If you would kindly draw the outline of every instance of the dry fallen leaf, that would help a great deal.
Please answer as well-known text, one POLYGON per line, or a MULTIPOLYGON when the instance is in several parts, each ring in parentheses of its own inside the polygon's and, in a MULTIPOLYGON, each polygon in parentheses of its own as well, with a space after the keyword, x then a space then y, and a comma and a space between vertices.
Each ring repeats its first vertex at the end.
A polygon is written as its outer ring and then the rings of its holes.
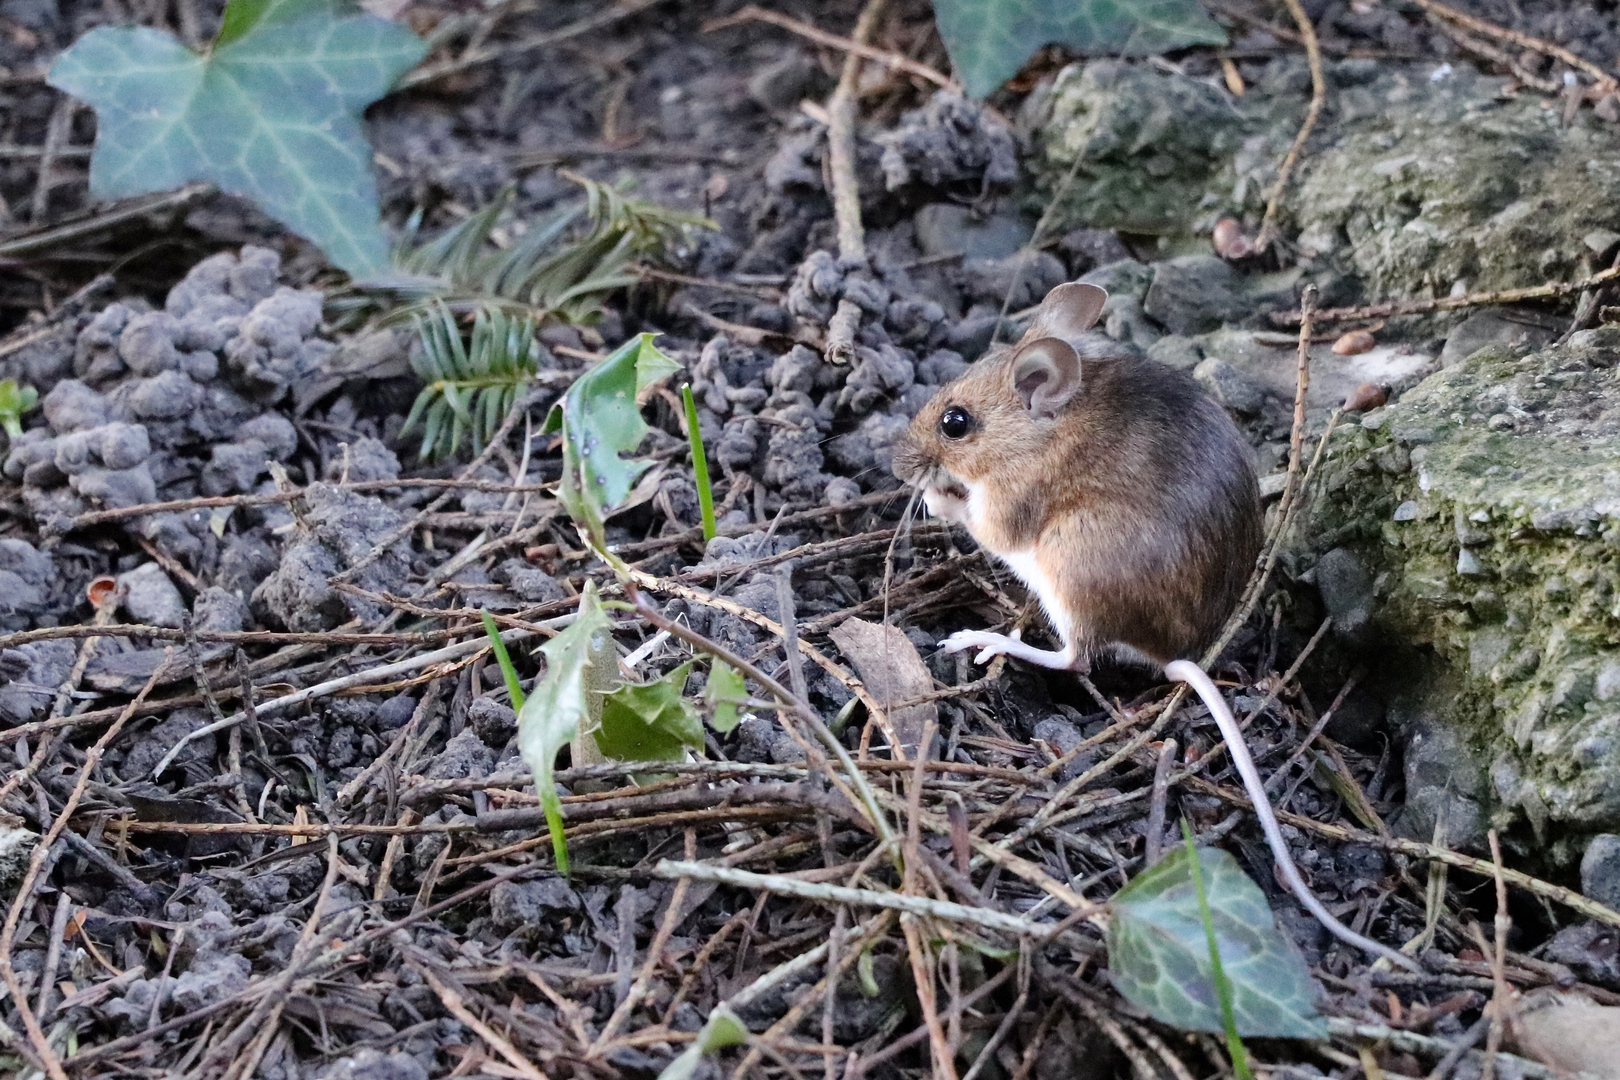
POLYGON ((1597 1080, 1620 1080, 1620 1007, 1598 1005, 1580 994, 1558 992, 1549 988, 1525 994, 1514 1023, 1510 1025, 1511 1045, 1520 1054, 1537 1060, 1562 1073, 1582 1073, 1597 1080))
POLYGON ((914 646, 898 628, 850 618, 828 635, 853 665, 872 696, 887 712, 892 728, 908 759, 913 760, 928 723, 937 723, 937 707, 931 702, 896 710, 889 706, 934 690, 933 677, 914 646))

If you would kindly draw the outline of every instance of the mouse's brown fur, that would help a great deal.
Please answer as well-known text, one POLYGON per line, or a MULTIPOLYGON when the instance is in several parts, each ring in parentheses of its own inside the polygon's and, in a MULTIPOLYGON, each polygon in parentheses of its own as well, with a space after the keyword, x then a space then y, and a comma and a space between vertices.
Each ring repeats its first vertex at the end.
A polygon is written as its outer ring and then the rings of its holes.
POLYGON ((1110 646, 1124 645, 1159 663, 1194 655, 1211 642, 1236 604, 1261 546, 1262 530, 1258 489, 1245 442, 1229 416, 1187 374, 1104 345, 1083 333, 1102 301, 1054 291, 1036 325, 1018 344, 992 353, 936 394, 917 415, 893 458, 896 476, 933 491, 948 516, 962 522, 985 548, 1027 572, 1032 564, 1051 583, 1042 596, 1050 617, 1080 667, 1110 646), (1079 361, 1071 395, 1047 417, 1018 383, 1032 345, 1068 362, 1067 347, 1079 361), (972 415, 972 431, 953 440, 941 434, 941 418, 955 405, 972 415))

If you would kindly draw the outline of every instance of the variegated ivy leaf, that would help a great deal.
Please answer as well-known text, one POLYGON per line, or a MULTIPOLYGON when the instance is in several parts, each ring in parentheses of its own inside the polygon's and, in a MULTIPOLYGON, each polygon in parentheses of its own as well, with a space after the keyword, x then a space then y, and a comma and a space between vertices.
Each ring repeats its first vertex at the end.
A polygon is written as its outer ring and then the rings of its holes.
POLYGON ((425 55, 426 44, 404 26, 363 13, 349 0, 229 0, 218 38, 200 53, 161 31, 143 26, 97 27, 59 55, 49 72, 49 84, 92 105, 98 114, 98 130, 89 173, 92 198, 109 199, 172 189, 197 180, 213 183, 225 192, 251 199, 270 216, 316 244, 334 264, 356 277, 384 270, 389 252, 380 227, 371 149, 360 126, 361 113, 425 55))
MULTIPOLYGON (((1161 1022, 1183 1029, 1220 1033, 1224 1031, 1207 938, 1193 879, 1190 853, 1180 847, 1114 895, 1108 931, 1109 973, 1116 987, 1125 998, 1161 1022)), ((1328 1033, 1314 1006, 1315 988, 1297 948, 1279 929, 1259 887, 1246 876, 1230 854, 1215 848, 1199 848, 1198 857, 1223 968, 1232 987, 1237 1031, 1244 1037, 1323 1038, 1328 1033)))

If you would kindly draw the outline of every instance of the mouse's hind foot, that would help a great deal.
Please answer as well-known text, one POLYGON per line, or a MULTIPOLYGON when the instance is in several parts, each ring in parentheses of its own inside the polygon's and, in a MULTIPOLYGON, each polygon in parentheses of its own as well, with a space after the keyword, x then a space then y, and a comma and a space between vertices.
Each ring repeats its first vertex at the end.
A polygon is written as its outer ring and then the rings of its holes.
POLYGON ((965 630, 954 633, 940 643, 941 648, 948 652, 959 652, 971 649, 979 649, 973 661, 982 666, 998 655, 1004 655, 1047 668, 1059 670, 1083 669, 1076 662, 1076 653, 1070 647, 1060 651, 1038 649, 1013 637, 986 631, 965 630))

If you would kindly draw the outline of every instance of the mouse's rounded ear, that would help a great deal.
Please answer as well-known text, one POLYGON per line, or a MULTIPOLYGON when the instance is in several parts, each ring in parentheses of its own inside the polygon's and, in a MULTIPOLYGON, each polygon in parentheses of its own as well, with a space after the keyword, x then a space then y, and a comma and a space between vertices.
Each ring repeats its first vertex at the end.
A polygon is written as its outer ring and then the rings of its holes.
POLYGON ((1046 337, 1053 337, 1068 340, 1089 329, 1096 323, 1108 298, 1107 291, 1097 286, 1076 281, 1055 287, 1047 295, 1026 338, 1030 340, 1046 337))
POLYGON ((1075 349, 1065 342, 1054 338, 1041 338, 1020 347, 1013 361, 1010 376, 1013 390, 1031 414, 1042 419, 1054 417, 1081 390, 1082 380, 1081 359, 1075 349))

